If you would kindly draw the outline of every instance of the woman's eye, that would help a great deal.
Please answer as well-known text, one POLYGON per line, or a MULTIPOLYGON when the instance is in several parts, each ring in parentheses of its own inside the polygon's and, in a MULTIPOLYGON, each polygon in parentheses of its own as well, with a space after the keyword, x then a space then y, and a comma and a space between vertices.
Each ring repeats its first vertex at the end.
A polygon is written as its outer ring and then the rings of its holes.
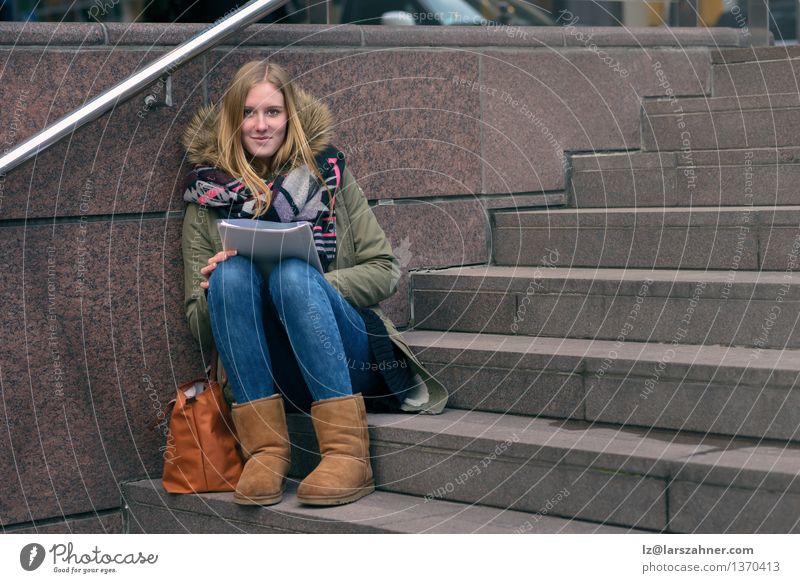
POLYGON ((244 116, 247 117, 251 116, 253 114, 253 110, 249 109, 245 109, 244 112, 244 116))
POLYGON ((269 115, 274 116, 278 115, 279 113, 279 111, 274 109, 268 111, 269 115))

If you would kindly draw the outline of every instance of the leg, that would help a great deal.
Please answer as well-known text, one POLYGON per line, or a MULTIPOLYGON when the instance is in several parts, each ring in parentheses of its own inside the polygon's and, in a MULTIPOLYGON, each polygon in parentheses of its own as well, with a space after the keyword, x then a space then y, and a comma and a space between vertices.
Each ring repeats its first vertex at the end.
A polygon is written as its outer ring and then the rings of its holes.
POLYGON ((270 275, 270 293, 278 314, 286 329, 307 384, 315 399, 311 409, 311 416, 322 458, 318 466, 299 485, 297 494, 299 502, 316 505, 332 505, 352 502, 374 491, 374 483, 370 460, 366 412, 362 393, 354 394, 347 362, 369 360, 369 344, 362 318, 321 275, 305 263, 297 260, 288 260, 279 264, 270 275))
POLYGON ((340 293, 333 288, 321 274, 302 261, 291 259, 279 264, 270 275, 269 285, 270 293, 278 314, 285 327, 302 372, 311 393, 315 400, 345 396, 357 392, 367 393, 382 383, 381 375, 370 367, 373 361, 368 338, 362 318, 340 293))
POLYGON ((264 332, 262 300, 263 278, 251 261, 245 257, 233 256, 217 265, 209 280, 208 301, 212 333, 224 367, 228 374, 236 403, 242 403, 274 395, 274 385, 268 347, 264 332))
POLYGON ((262 300, 263 278, 250 260, 238 255, 218 264, 210 279, 208 301, 213 335, 224 366, 229 376, 236 402, 231 411, 245 463, 234 494, 234 503, 245 505, 268 505, 280 502, 285 485, 285 478, 290 466, 290 445, 282 397, 274 393, 270 359, 264 331, 262 300))

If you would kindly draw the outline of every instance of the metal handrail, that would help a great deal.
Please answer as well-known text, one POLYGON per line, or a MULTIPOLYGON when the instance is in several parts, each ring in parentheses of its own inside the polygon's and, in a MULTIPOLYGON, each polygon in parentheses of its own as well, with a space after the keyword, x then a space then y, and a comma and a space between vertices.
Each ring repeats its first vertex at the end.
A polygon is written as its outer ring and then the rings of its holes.
MULTIPOLYGON (((0 157, 0 177, 86 124, 98 118, 118 104, 131 98, 165 73, 169 74, 193 58, 217 45, 242 28, 262 18, 288 2, 288 0, 252 0, 248 4, 214 24, 191 39, 172 50, 145 68, 97 96, 79 108, 61 118, 0 157)), ((751 31, 758 39, 753 39, 753 45, 767 44, 769 37, 767 18, 767 0, 748 0, 751 31)), ((326 15, 329 23, 332 15, 332 2, 326 0, 326 15)), ((694 8, 696 0, 665 0, 670 3, 688 1, 694 8)))
POLYGON ((0 157, 0 177, 84 125, 98 118, 116 105, 129 99, 163 75, 174 71, 191 59, 219 44, 231 35, 248 25, 259 20, 284 4, 289 0, 253 0, 235 12, 169 52, 138 72, 97 96, 76 110, 62 117, 0 157))

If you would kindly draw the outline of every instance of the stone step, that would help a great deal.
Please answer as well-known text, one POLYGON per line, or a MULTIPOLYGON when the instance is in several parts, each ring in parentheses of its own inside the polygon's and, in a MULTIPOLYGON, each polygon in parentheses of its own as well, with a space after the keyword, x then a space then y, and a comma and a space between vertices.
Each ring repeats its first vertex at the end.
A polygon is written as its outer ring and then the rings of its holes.
POLYGON ((784 93, 800 93, 800 53, 797 46, 786 46, 777 47, 764 47, 718 51, 712 52, 712 95, 717 96, 731 96, 768 95, 784 93))
POLYGON ((450 392, 449 407, 462 409, 547 417, 747 437, 800 441, 800 351, 748 349, 599 340, 590 340, 426 331, 409 331, 403 334, 417 355, 450 392))
POLYGON ((444 331, 613 340, 621 336, 628 341, 777 348, 800 348, 800 274, 787 272, 713 271, 484 266, 413 272, 412 277, 412 306, 415 328, 444 331))
POLYGON ((316 507, 301 505, 296 498, 296 480, 289 480, 283 502, 266 508, 246 507, 235 504, 231 493, 216 493, 193 495, 175 495, 166 493, 160 481, 147 479, 123 484, 122 489, 126 505, 126 522, 130 533, 323 533, 332 534, 355 533, 571 533, 624 533, 632 530, 583 521, 560 518, 546 514, 538 514, 415 496, 379 490, 355 503, 336 507, 316 507))
POLYGON ((527 211, 499 211, 493 214, 493 262, 498 265, 582 267, 604 267, 742 270, 786 270, 796 258, 800 244, 800 206, 743 206, 739 207, 682 207, 670 208, 558 209, 527 211))
POLYGON ((749 46, 741 48, 723 48, 710 50, 710 54, 712 65, 734 64, 741 63, 767 61, 777 60, 789 58, 800 58, 800 46, 796 45, 786 45, 784 46, 749 46))
POLYGON ((760 148, 693 152, 691 158, 677 152, 622 152, 599 154, 575 154, 570 157, 570 168, 567 181, 567 197, 570 205, 579 208, 711 206, 776 205, 794 204, 798 202, 796 185, 800 180, 800 147, 760 148))
MULTIPOLYGON (((779 442, 700 436, 661 430, 628 429, 581 422, 541 419, 505 414, 447 409, 442 415, 372 414, 369 419, 373 469, 378 489, 435 500, 445 500, 586 521, 647 530, 682 532, 800 532, 800 522, 796 510, 800 501, 800 447, 779 442)), ((293 456, 298 477, 316 466, 315 440, 308 416, 292 415, 289 421, 294 445, 293 456)))
POLYGON ((772 148, 796 145, 798 132, 800 128, 800 93, 790 93, 765 96, 697 98, 683 98, 675 100, 646 100, 643 105, 641 128, 642 133, 641 140, 642 149, 648 151, 676 151, 684 164, 692 166, 694 151, 755 148, 772 148))

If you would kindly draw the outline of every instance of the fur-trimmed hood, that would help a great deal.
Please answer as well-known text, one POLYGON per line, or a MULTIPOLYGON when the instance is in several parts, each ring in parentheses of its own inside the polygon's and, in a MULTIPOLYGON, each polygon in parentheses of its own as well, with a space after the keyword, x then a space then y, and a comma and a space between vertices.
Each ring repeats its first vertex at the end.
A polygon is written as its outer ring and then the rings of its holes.
MULTIPOLYGON (((207 164, 216 165, 218 158, 218 151, 216 145, 216 134, 217 120, 221 104, 202 106, 193 117, 182 135, 181 142, 187 154, 186 159, 193 164, 207 164)), ((295 86, 299 119, 308 139, 313 155, 317 155, 331 142, 332 134, 333 117, 327 105, 320 101, 304 90, 295 86)))

